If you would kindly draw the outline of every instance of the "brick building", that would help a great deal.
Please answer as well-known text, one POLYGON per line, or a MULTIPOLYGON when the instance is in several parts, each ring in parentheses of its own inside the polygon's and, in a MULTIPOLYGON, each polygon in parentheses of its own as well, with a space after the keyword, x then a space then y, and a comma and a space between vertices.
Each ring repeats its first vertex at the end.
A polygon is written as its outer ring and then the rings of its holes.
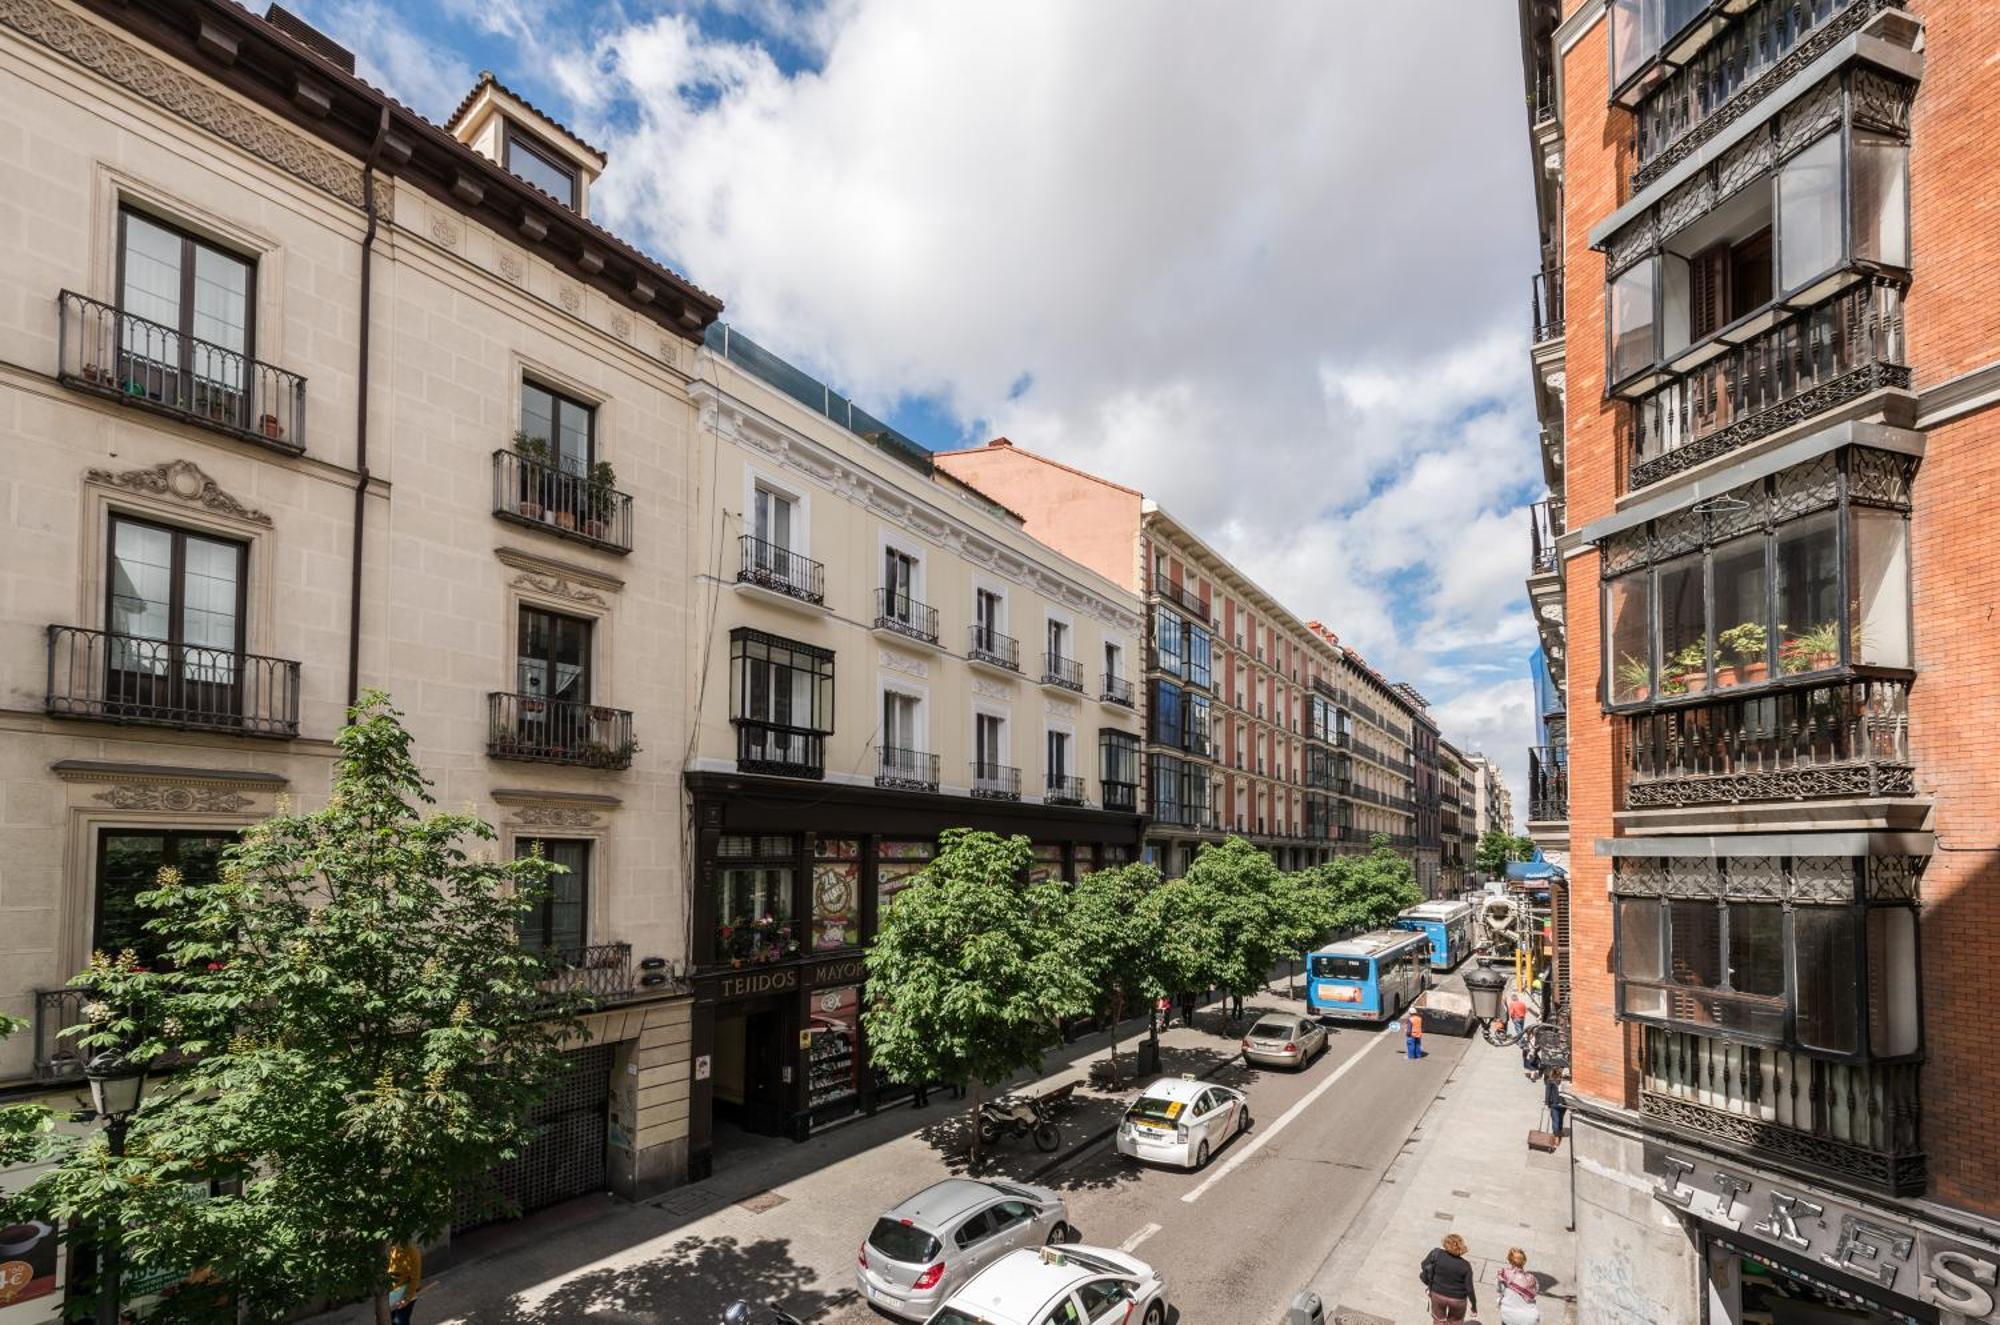
POLYGON ((2000 1150, 1986 1121, 2000 1071, 1983 1029, 1996 947, 1982 906, 2000 878, 1995 729, 1985 720, 2000 659, 1987 619, 2000 592, 2000 555, 1987 531, 2000 476, 2000 324, 1993 315, 2000 223, 1988 202, 2000 117, 1991 71, 2000 7, 1875 0, 1520 0, 1541 252, 1533 357, 1551 498, 1538 512, 1530 588, 1562 703, 1574 993, 1569 1005, 1581 1319, 1593 1321, 1990 1320, 2000 1317, 2000 1150))

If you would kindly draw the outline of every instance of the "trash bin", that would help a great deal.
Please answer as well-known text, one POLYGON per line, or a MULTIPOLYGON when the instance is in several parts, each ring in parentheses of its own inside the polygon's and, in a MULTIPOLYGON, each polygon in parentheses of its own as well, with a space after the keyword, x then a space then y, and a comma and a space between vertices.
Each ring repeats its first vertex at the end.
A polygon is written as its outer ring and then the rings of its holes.
POLYGON ((1310 1291, 1303 1291, 1295 1296, 1287 1310, 1283 1325, 1324 1325, 1324 1316, 1320 1297, 1310 1291))
POLYGON ((1158 1043, 1150 1038, 1139 1043, 1136 1054, 1135 1075, 1141 1078, 1152 1077, 1160 1072, 1160 1055, 1158 1043))
POLYGON ((1502 996, 1508 981, 1507 975, 1499 971, 1482 968, 1467 972, 1462 979, 1471 998, 1473 1015, 1481 1021, 1490 1023, 1500 1016, 1502 996))

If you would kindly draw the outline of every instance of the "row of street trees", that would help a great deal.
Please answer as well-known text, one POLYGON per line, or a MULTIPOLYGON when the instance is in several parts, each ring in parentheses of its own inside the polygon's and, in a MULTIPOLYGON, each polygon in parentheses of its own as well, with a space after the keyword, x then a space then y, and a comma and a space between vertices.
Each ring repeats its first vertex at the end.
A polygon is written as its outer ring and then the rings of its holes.
MULTIPOLYGON (((955 829, 945 834, 934 863, 898 895, 881 920, 877 941, 868 954, 866 1029, 874 1065, 900 1081, 966 1081, 975 1120, 986 1086, 1038 1066, 1064 1020, 1097 1015, 1115 1023, 1131 1011, 1180 992, 1214 989, 1239 998, 1262 988, 1275 966, 1342 932, 1378 928, 1421 899, 1410 864, 1378 837, 1372 851, 1285 874, 1265 853, 1239 837, 1202 848, 1185 876, 1167 881, 1149 864, 1132 864, 1088 874, 1075 883, 1028 881, 1033 849, 1026 838, 955 829)), ((975 1125, 972 1161, 980 1161, 975 1125)))
POLYGON ((1475 863, 1484 877, 1497 878, 1504 876, 1508 862, 1525 862, 1533 859, 1536 848, 1532 839, 1525 836, 1515 836, 1498 829, 1489 829, 1479 838, 1475 853, 1475 863))

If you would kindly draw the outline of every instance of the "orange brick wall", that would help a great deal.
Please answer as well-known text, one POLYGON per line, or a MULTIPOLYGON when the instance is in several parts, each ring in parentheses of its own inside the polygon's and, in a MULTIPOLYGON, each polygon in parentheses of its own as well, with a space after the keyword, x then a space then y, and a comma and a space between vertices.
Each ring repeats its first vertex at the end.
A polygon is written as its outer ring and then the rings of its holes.
POLYGON ((1924 22, 1926 69, 1912 112, 1911 187, 1913 281, 1905 314, 1908 343, 1919 390, 1983 366, 2000 354, 2000 193, 1994 186, 1994 172, 2000 165, 2000 96, 1996 96, 1996 77, 2000 77, 2000 3, 1914 0, 1906 6, 1924 22))

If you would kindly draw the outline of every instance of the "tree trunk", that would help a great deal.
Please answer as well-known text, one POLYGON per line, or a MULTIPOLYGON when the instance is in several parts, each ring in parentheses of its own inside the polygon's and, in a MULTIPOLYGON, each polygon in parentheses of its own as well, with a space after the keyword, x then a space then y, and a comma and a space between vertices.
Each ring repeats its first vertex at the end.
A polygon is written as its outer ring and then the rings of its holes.
POLYGON ((1115 1086, 1121 1079, 1118 1053, 1119 1033, 1124 1005, 1124 994, 1122 986, 1114 988, 1111 995, 1110 1018, 1111 1029, 1110 1058, 1112 1073, 1112 1082, 1115 1086))
POLYGON ((984 1082, 975 1076, 970 1081, 971 1136, 970 1159, 970 1172, 977 1174, 980 1170, 982 1155, 980 1120, 985 1088, 984 1082))
POLYGON ((378 1290, 373 1295, 374 1314, 376 1325, 389 1325, 390 1313, 387 1291, 378 1290))

